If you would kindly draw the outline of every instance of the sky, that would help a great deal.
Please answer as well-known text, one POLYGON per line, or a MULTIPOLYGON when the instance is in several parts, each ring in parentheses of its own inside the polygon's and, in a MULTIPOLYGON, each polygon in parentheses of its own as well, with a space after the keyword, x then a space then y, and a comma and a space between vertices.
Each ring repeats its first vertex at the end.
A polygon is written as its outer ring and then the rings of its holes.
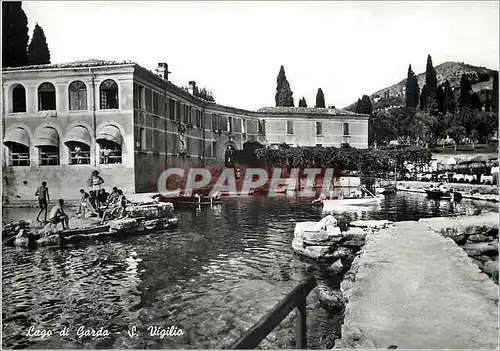
POLYGON ((370 95, 405 78, 410 63, 416 73, 424 72, 428 53, 432 56, 434 66, 447 61, 457 61, 499 70, 499 1, 371 2, 338 1, 302 2, 161 1, 151 2, 144 1, 128 2, 23 1, 23 8, 28 18, 31 37, 36 22, 44 29, 50 51, 52 64, 93 58, 108 60, 129 60, 153 71, 159 62, 168 62, 171 81, 178 86, 187 85, 192 79, 200 86, 212 91, 218 103, 251 110, 275 105, 276 79, 281 65, 283 65, 297 106, 300 98, 305 97, 309 107, 314 106, 317 89, 322 87, 327 105, 342 108, 354 102, 364 94, 370 95))

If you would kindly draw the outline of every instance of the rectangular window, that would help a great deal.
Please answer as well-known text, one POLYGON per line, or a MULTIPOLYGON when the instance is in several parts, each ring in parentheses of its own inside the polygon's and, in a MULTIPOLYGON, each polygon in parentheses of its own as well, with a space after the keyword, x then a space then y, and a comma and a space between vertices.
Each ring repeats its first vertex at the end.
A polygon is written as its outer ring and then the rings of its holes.
POLYGON ((153 94, 152 90, 146 88, 145 91, 146 91, 145 96, 146 111, 151 112, 152 112, 152 94, 153 94))
POLYGON ((152 125, 153 129, 157 129, 158 123, 158 119, 160 119, 156 116, 152 116, 152 125))
POLYGON ((133 83, 133 104, 134 108, 138 108, 139 106, 139 85, 137 83, 133 83))
POLYGON ((201 158, 204 154, 204 143, 203 139, 198 139, 199 146, 198 147, 198 156, 201 158))
POLYGON ((147 146, 146 145, 146 129, 144 128, 140 128, 140 150, 146 150, 147 146))
POLYGON ((212 156, 213 158, 217 158, 217 143, 218 142, 214 141, 212 143, 212 156))
POLYGON ((247 132, 247 120, 243 119, 241 119, 241 130, 242 134, 246 134, 247 132))
POLYGON ((184 109, 183 110, 184 114, 183 123, 185 124, 189 124, 189 114, 190 108, 188 106, 184 105, 184 109))
POLYGON ((212 114, 212 130, 216 131, 219 130, 218 121, 218 115, 216 114, 212 114))
POLYGON ((30 164, 30 152, 29 147, 16 143, 12 143, 9 147, 9 165, 12 166, 29 166, 30 164))
POLYGON ((181 120, 181 103, 178 101, 176 101, 176 113, 175 120, 178 122, 182 121, 181 120))
POLYGON ((152 147, 153 151, 158 151, 159 149, 159 132, 155 130, 154 132, 153 130, 153 134, 152 147))
POLYGON ((138 94, 138 98, 139 102, 138 107, 141 109, 145 109, 145 87, 140 85, 139 84, 138 94))
POLYGON ((293 121, 287 121, 287 134, 294 134, 293 125, 293 121))
POLYGON ((233 132, 233 117, 228 117, 228 121, 227 126, 229 127, 227 127, 229 132, 233 132))
POLYGON ((171 120, 175 120, 175 115, 176 101, 172 99, 169 98, 169 117, 171 120))
POLYGON ((259 130, 259 135, 265 135, 266 131, 265 130, 265 120, 259 120, 258 128, 259 130))
POLYGON ((155 92, 153 92, 153 113, 157 115, 159 114, 159 94, 158 94, 155 92))
POLYGON ((349 123, 344 122, 343 125, 343 134, 344 136, 348 136, 350 135, 349 124, 349 123))
POLYGON ((322 127, 322 122, 316 122, 316 135, 321 135, 323 134, 322 127))

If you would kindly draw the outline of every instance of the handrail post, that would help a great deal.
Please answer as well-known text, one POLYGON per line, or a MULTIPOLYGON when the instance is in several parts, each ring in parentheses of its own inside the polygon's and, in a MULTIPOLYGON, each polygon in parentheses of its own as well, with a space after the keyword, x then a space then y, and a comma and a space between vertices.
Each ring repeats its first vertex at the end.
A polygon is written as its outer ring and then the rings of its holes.
POLYGON ((306 297, 303 291, 297 296, 296 309, 295 307, 296 319, 295 331, 296 337, 296 349, 307 349, 307 335, 306 312, 306 297))

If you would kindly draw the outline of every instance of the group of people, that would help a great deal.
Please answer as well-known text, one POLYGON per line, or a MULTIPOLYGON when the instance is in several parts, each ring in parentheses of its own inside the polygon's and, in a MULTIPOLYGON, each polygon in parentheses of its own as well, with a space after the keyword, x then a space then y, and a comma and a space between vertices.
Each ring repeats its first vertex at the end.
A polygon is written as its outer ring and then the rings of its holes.
MULTIPOLYGON (((99 175, 99 171, 94 171, 89 181, 89 185, 91 186, 91 190, 87 193, 84 189, 80 189, 80 195, 79 208, 77 214, 85 219, 86 211, 90 212, 90 216, 95 217, 102 217, 101 224, 104 224, 107 219, 118 219, 126 217, 126 209, 128 202, 122 191, 116 187, 112 187, 112 192, 108 193, 101 187, 104 181, 99 175)), ((47 183, 44 181, 38 189, 35 194, 38 198, 40 210, 37 216, 37 221, 41 222, 40 215, 45 212, 43 223, 47 223, 56 224, 61 223, 64 229, 69 229, 69 217, 64 210, 64 199, 59 199, 57 204, 48 212, 48 205, 50 198, 47 183)))

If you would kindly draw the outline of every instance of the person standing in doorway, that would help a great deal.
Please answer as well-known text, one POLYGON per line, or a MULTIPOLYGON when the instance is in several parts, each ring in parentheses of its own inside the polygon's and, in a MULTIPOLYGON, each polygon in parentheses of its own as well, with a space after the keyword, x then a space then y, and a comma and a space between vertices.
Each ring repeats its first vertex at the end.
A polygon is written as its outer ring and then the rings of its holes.
POLYGON ((37 190, 35 194, 38 198, 40 209, 40 210, 37 216, 37 221, 40 221, 39 218, 42 212, 44 211, 44 223, 47 223, 47 217, 48 203, 50 200, 48 189, 46 186, 48 184, 44 181, 41 185, 37 190))

